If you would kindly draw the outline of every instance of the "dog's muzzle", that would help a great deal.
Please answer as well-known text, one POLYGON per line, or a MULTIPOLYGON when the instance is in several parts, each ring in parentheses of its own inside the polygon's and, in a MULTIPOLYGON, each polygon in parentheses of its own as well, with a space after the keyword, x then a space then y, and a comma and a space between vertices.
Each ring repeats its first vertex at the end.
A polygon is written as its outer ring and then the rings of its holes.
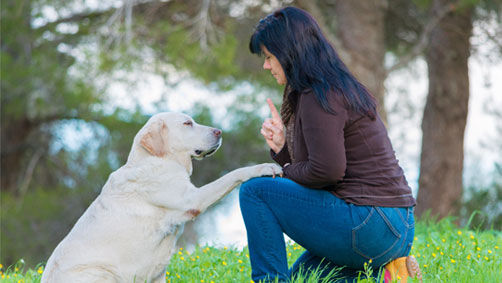
POLYGON ((222 142, 222 138, 220 137, 218 137, 218 139, 216 143, 213 146, 206 150, 199 150, 201 149, 195 150, 195 153, 194 158, 199 159, 201 159, 207 156, 209 156, 216 152, 219 147, 221 146, 222 142))

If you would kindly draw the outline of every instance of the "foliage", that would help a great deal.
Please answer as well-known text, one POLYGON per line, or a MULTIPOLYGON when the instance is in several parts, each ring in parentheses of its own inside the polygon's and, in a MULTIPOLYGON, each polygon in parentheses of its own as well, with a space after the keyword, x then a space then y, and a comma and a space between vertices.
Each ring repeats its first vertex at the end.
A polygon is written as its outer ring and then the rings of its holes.
MULTIPOLYGON (((493 230, 483 231, 471 230, 464 228, 459 229, 452 223, 452 219, 445 218, 439 222, 428 220, 418 222, 416 228, 416 236, 411 253, 416 257, 420 264, 424 278, 424 282, 497 282, 502 275, 500 268, 502 264, 502 233, 493 230)), ((192 253, 181 248, 172 258, 166 274, 166 282, 251 282, 250 277, 251 272, 247 247, 242 250, 227 247, 219 248, 206 246, 196 248, 192 253)), ((2 269, 2 282, 17 282, 22 279, 26 282, 39 282, 41 273, 43 273, 43 265, 38 265, 33 269, 26 269, 23 261, 19 261, 16 265, 2 269)), ((288 243, 287 248, 288 262, 290 266, 303 252, 303 248, 295 243, 288 243)), ((374 277, 366 277, 372 272, 377 272, 369 263, 357 282, 375 282, 374 277)), ((297 283, 318 282, 315 278, 306 279, 300 276, 292 281, 297 283)), ((411 282, 418 282, 418 280, 411 280, 411 282)))
POLYGON ((472 227, 476 229, 489 229, 502 230, 502 166, 498 165, 496 167, 496 176, 489 187, 477 187, 471 186, 466 189, 464 193, 464 199, 463 199, 460 218, 463 223, 468 223, 472 227))

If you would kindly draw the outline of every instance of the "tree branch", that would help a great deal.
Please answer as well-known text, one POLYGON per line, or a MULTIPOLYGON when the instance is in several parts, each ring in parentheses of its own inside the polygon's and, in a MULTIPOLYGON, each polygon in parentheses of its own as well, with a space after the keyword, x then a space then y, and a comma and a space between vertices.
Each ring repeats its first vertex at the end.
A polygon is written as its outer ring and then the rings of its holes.
POLYGON ((399 59, 396 63, 385 70, 385 77, 387 77, 390 73, 407 65, 425 50, 429 42, 429 38, 432 31, 439 23, 449 12, 453 12, 456 8, 456 4, 449 4, 439 10, 439 11, 433 18, 429 19, 427 25, 425 25, 424 29, 417 42, 413 47, 410 52, 399 59))
POLYGON ((22 199, 27 190, 32 179, 33 173, 37 163, 42 156, 44 151, 43 148, 38 148, 38 150, 34 153, 29 162, 23 178, 23 180, 19 188, 19 195, 20 195, 22 199))

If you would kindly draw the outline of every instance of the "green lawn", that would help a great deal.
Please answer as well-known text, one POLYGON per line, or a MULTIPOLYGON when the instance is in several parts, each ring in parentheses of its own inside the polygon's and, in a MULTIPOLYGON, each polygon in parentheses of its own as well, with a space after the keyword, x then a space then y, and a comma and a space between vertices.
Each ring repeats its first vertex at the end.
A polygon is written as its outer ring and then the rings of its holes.
MULTIPOLYGON (((493 230, 485 231, 477 231, 465 229, 458 229, 450 220, 444 220, 438 223, 422 222, 417 223, 415 241, 411 253, 419 260, 424 276, 424 282, 502 282, 502 232, 493 230)), ((178 251, 173 257, 166 273, 166 282, 199 282, 203 283, 218 282, 252 282, 249 276, 251 272, 247 248, 241 251, 227 247, 217 248, 205 246, 197 248, 194 252, 190 253, 182 249, 178 251)), ((44 268, 40 265, 33 269, 25 269, 22 260, 14 266, 9 267, 1 266, 1 282, 39 282, 44 268)), ((293 243, 287 246, 290 265, 302 253, 303 248, 293 243)), ((297 278, 294 283, 314 281, 297 278)), ((361 280, 361 282, 375 282, 372 280, 361 280)), ((370 263, 367 272, 372 268, 370 263)), ((363 273, 361 278, 366 278, 363 273)))

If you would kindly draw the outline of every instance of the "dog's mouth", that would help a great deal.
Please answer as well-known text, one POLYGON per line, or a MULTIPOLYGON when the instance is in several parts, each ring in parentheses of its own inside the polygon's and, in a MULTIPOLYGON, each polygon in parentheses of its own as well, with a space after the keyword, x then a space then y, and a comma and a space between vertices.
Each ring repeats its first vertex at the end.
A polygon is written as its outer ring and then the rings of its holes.
POLYGON ((204 150, 198 149, 194 151, 195 155, 193 157, 196 159, 201 159, 207 156, 209 156, 216 152, 217 150, 221 145, 221 139, 219 139, 217 143, 210 148, 206 150, 204 150))

